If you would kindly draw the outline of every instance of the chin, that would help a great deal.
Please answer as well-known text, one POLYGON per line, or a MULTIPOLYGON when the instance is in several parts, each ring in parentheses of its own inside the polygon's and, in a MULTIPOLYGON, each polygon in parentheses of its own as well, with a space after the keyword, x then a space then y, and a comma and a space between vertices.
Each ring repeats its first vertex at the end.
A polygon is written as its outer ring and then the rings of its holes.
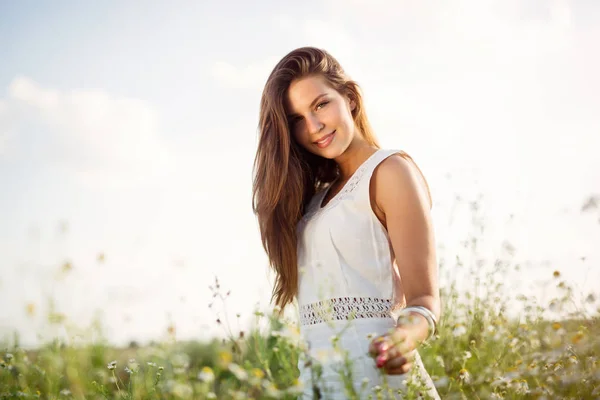
POLYGON ((341 149, 332 147, 333 148, 322 149, 318 149, 320 150, 317 154, 322 157, 328 159, 333 159, 331 160, 338 158, 344 152, 341 149))

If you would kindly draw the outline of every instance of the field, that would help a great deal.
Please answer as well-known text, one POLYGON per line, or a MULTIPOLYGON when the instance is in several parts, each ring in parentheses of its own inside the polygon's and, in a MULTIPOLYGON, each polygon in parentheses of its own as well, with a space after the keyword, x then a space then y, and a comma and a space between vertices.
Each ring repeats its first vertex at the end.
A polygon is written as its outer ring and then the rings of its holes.
MULTIPOLYGON (((303 347, 296 327, 291 321, 256 312, 257 328, 262 320, 267 329, 254 329, 249 332, 232 332, 229 339, 203 343, 168 340, 163 343, 140 347, 114 348, 102 343, 78 346, 56 341, 36 350, 26 350, 13 346, 0 353, 0 398, 81 399, 292 399, 301 388, 297 379, 297 360, 303 355, 303 347)), ((421 355, 443 399, 600 399, 600 321, 598 314, 556 322, 540 319, 542 308, 531 299, 522 298, 524 313, 518 321, 504 317, 506 306, 490 289, 485 297, 471 298, 461 302, 454 287, 443 290, 444 315, 437 338, 420 349, 421 355)), ((348 398, 396 398, 382 386, 368 393, 348 393, 348 398)), ((560 278, 557 270, 552 279, 564 290, 565 296, 554 301, 554 308, 570 301, 571 290, 560 278)), ((212 286, 216 299, 228 300, 217 284, 212 286)), ((404 398, 415 398, 410 383, 404 398)))
MULTIPOLYGON (((508 260, 496 260, 488 271, 483 274, 475 235, 467 241, 472 261, 456 254, 452 263, 440 262, 440 272, 450 272, 455 280, 442 278, 441 293, 443 312, 436 338, 420 347, 422 359, 443 399, 600 399, 600 311, 598 293, 580 293, 567 282, 559 270, 548 270, 546 277, 540 277, 545 288, 552 288, 552 298, 547 300, 521 295, 509 299, 511 281, 508 272, 521 268, 508 260), (470 278, 467 293, 458 289, 455 281, 470 278), (468 268, 466 277, 458 277, 457 270, 468 268), (562 315, 560 319, 547 317, 553 315, 562 315)), ((348 367, 342 352, 309 360, 295 321, 257 310, 253 316, 255 322, 249 331, 233 330, 227 322, 234 316, 215 312, 214 324, 221 326, 227 338, 205 342, 176 340, 176 326, 167 327, 168 340, 141 346, 133 342, 127 347, 118 349, 102 339, 89 339, 85 344, 56 340, 36 349, 20 348, 18 336, 9 345, 0 343, 0 398, 79 399, 294 399, 302 389, 298 376, 297 362, 311 362, 317 372, 319 363, 328 357, 342 358, 341 365, 348 367)), ((410 376, 403 398, 382 386, 356 393, 348 388, 347 398, 358 399, 417 398, 418 382, 410 376)), ((226 309, 229 293, 216 279, 209 287, 213 294, 212 310, 220 304, 226 309)), ((65 316, 53 311, 48 317, 49 325, 65 325, 65 316)), ((478 235, 484 230, 476 224, 478 235)))

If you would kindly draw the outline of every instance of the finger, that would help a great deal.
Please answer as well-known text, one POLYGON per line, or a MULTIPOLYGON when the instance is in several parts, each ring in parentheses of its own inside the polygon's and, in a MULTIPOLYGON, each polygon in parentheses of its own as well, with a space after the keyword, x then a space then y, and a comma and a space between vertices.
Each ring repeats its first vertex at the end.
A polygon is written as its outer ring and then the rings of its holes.
POLYGON ((385 346, 385 350, 383 347, 386 342, 386 338, 382 336, 376 338, 370 343, 369 348, 369 353, 371 356, 375 356, 379 354, 382 351, 387 350, 387 346, 385 346))
POLYGON ((410 362, 406 362, 401 365, 401 366, 393 368, 386 368, 385 370, 386 374, 391 375, 402 375, 408 373, 411 369, 413 364, 410 362))
POLYGON ((384 367, 390 360, 395 358, 401 356, 398 352, 394 347, 391 347, 390 349, 386 351, 382 351, 375 359, 377 367, 380 368, 384 367))
POLYGON ((390 351, 387 356, 383 365, 383 368, 388 369, 393 369, 397 368, 401 366, 408 361, 406 357, 396 351, 390 351))

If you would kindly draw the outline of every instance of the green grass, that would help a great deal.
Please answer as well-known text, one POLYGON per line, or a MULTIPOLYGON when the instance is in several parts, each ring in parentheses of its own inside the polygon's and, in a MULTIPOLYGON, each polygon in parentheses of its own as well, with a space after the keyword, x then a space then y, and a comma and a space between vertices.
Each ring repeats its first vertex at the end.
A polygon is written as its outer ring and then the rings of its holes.
MULTIPOLYGON (((516 304, 506 297, 512 288, 506 288, 511 261, 497 260, 491 272, 486 274, 477 246, 485 228, 479 218, 473 218, 475 235, 463 243, 470 254, 463 258, 455 254, 456 263, 440 263, 443 310, 437 337, 419 349, 425 365, 443 399, 600 399, 600 310, 596 293, 588 295, 579 305, 575 300, 574 291, 563 279, 559 271, 549 272, 545 284, 552 287, 555 298, 547 301, 520 295, 516 304), (452 282, 463 279, 472 280, 468 293, 461 295, 452 282), (570 317, 557 321, 544 319, 546 309, 570 317), (466 267, 470 268, 466 278, 458 278, 466 267)), ((292 321, 256 311, 255 327, 246 332, 234 331, 226 323, 228 315, 222 315, 213 323, 221 325, 229 338, 207 342, 186 342, 175 340, 175 326, 167 328, 170 338, 161 343, 141 346, 133 344, 126 348, 117 348, 100 339, 91 339, 102 332, 101 326, 93 325, 86 345, 54 341, 34 350, 20 348, 17 336, 10 345, 0 345, 0 399, 24 398, 63 399, 294 399, 299 390, 297 362, 311 362, 316 373, 320 362, 308 358, 297 328, 292 321)), ((374 391, 348 394, 348 398, 373 399, 394 398, 384 386, 374 391)), ((51 305, 47 321, 54 326, 67 326, 69 320, 51 305)), ((211 288, 215 300, 222 301, 225 310, 228 296, 216 281, 211 288)), ((418 388, 410 384, 404 399, 411 399, 418 388)), ((25 311, 32 314, 36 308, 30 304, 25 311)), ((508 247, 509 255, 515 250, 508 247)))
MULTIPOLYGON (((228 339, 202 343, 171 341, 144 347, 113 348, 101 342, 84 346, 70 345, 56 341, 35 350, 24 350, 17 345, 0 352, 0 398, 83 399, 209 399, 242 399, 295 398, 298 388, 297 361, 304 351, 296 328, 290 321, 257 312, 255 320, 268 319, 267 328, 232 333, 228 339)), ((444 312, 437 338, 419 349, 424 362, 443 399, 482 399, 501 398, 510 399, 543 398, 591 399, 600 397, 600 320, 597 315, 557 322, 547 321, 540 317, 542 308, 534 304, 522 308, 527 311, 517 320, 504 316, 505 304, 489 291, 486 296, 460 301, 455 289, 451 287, 442 292, 444 312)), ((363 393, 356 398, 387 398, 386 387, 377 392, 363 393)), ((569 302, 569 296, 556 301, 569 302)), ((53 323, 65 323, 60 318, 53 323)), ((523 298, 524 303, 534 301, 523 298)))

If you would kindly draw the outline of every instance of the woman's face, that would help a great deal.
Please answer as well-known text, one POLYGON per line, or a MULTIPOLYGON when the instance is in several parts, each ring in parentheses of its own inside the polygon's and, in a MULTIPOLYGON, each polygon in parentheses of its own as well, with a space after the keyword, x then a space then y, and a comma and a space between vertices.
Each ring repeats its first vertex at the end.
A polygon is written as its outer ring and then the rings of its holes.
POLYGON ((308 151, 322 157, 333 159, 342 154, 348 147, 354 138, 355 126, 351 112, 356 107, 355 103, 329 86, 322 75, 307 77, 293 81, 289 86, 286 102, 286 110, 292 135, 297 142, 308 151))

